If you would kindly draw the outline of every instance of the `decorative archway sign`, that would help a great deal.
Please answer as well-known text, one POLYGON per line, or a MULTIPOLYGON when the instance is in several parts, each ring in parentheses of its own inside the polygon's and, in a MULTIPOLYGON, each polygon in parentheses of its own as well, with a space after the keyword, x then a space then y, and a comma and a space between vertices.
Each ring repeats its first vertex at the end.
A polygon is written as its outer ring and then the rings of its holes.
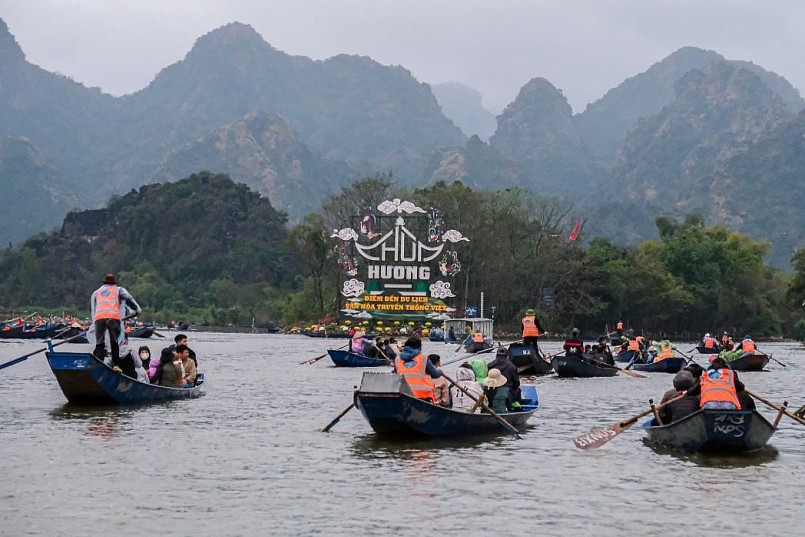
POLYGON ((338 239, 338 258, 344 273, 340 292, 346 300, 342 313, 344 317, 356 319, 411 320, 442 320, 453 310, 444 300, 456 297, 453 291, 454 278, 461 270, 457 248, 470 240, 455 229, 444 230, 444 218, 438 209, 425 210, 408 201, 396 199, 380 203, 375 210, 370 206, 364 208, 359 216, 353 217, 352 226, 333 231, 332 237, 338 239))

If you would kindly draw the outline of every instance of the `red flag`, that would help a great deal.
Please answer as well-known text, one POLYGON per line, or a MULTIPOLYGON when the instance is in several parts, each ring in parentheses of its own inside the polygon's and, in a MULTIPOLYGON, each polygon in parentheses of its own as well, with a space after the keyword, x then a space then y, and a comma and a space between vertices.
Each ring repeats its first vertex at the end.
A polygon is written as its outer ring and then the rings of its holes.
POLYGON ((574 241, 577 239, 580 229, 580 221, 578 221, 573 228, 568 240, 570 241, 574 241))

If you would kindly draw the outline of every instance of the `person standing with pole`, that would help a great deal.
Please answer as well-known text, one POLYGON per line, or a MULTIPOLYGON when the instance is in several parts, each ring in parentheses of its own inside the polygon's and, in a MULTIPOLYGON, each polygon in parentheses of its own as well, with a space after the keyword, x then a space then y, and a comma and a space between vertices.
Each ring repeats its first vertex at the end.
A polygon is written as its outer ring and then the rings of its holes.
POLYGON ((535 350, 538 355, 541 355, 538 345, 538 337, 545 332, 539 321, 536 317, 536 312, 532 309, 527 309, 522 320, 522 337, 524 344, 534 346, 535 350))
POLYGON ((121 334, 121 304, 124 303, 138 314, 142 311, 137 303, 125 288, 117 286, 114 274, 107 273, 103 279, 101 287, 94 291, 91 297, 91 312, 95 330, 96 340, 96 345, 93 353, 96 358, 103 360, 106 354, 105 341, 105 334, 109 332, 112 361, 115 370, 120 372, 120 357, 119 338, 121 334))

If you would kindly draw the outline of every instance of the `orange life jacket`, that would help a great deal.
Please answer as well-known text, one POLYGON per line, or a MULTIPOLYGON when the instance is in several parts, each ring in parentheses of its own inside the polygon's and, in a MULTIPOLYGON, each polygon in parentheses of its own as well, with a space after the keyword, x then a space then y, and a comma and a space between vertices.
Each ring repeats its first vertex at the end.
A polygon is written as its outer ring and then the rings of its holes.
POLYGON ((617 324, 617 330, 622 330, 623 328, 623 323, 619 321, 617 324))
POLYGON ((751 353, 755 351, 756 347, 754 341, 750 339, 744 339, 742 342, 742 348, 743 352, 747 353, 751 353))
POLYGON ((484 343, 484 337, 482 333, 480 332, 475 332, 473 339, 474 344, 475 343, 484 343))
POLYGON ((639 343, 635 340, 629 340, 628 349, 628 350, 633 351, 638 351, 640 350, 639 343))
POLYGON ((660 351, 658 355, 655 360, 656 361, 663 360, 669 358, 673 358, 674 356, 673 348, 669 345, 660 344, 660 351))
POLYGON ((727 368, 717 370, 718 374, 717 378, 710 378, 710 374, 716 372, 712 370, 705 371, 702 375, 701 380, 701 388, 700 407, 702 407, 708 402, 729 402, 734 404, 736 409, 741 409, 734 383, 735 375, 733 371, 727 368))
POLYGON ((525 316, 522 320, 523 328, 522 337, 539 337, 539 331, 536 325, 536 320, 535 316, 525 316))
POLYGON ((713 348, 715 344, 715 340, 711 337, 705 337, 704 340, 704 348, 711 349, 713 348))
POLYGON ((406 361, 400 357, 395 358, 397 373, 403 375, 416 398, 428 400, 435 404, 435 386, 431 378, 426 372, 427 364, 427 360, 422 353, 418 353, 409 363, 413 362, 411 366, 406 366, 406 361))
POLYGON ((119 288, 115 285, 104 285, 95 291, 96 301, 96 310, 94 320, 107 319, 114 319, 121 320, 120 311, 119 288))

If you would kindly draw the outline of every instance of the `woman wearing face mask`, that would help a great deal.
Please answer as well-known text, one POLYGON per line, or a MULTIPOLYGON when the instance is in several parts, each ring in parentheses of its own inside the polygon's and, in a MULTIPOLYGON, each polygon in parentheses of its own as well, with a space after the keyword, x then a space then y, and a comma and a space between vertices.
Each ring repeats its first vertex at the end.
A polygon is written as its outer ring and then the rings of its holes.
POLYGON ((142 367, 145 369, 147 377, 150 379, 151 371, 150 373, 151 365, 151 354, 150 350, 148 346, 140 346, 138 352, 139 357, 142 363, 142 367))

